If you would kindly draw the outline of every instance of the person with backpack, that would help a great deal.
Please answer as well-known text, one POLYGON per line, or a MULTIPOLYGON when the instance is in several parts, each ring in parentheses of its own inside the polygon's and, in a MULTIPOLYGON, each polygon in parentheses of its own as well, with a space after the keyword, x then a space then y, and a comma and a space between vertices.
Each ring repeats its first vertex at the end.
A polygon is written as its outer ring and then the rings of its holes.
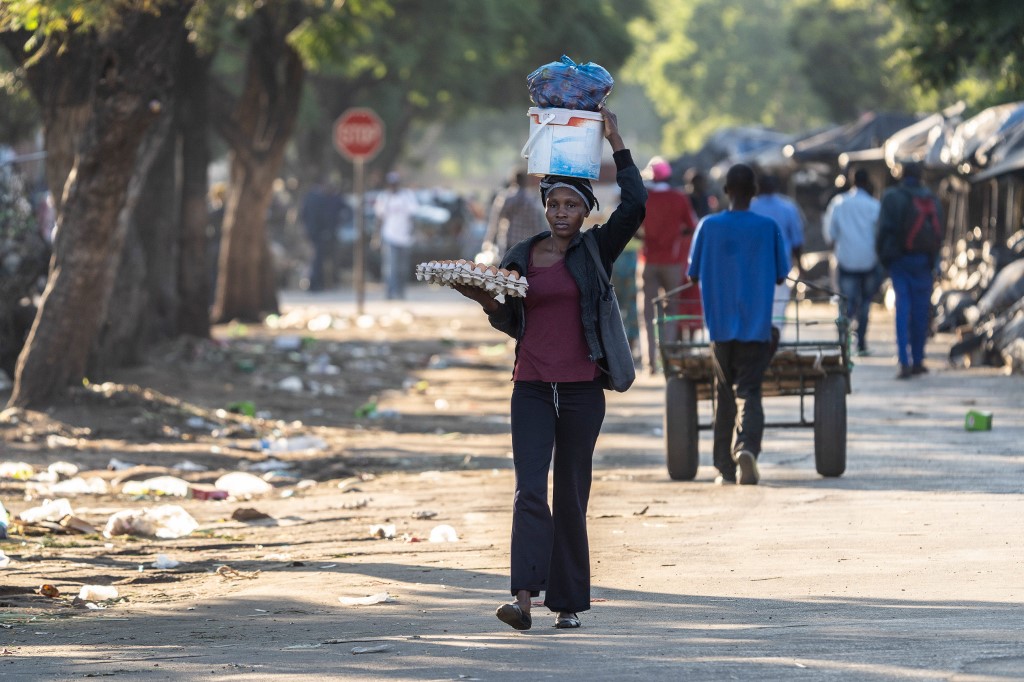
POLYGON ((931 312, 931 297, 943 239, 941 208, 938 198, 921 183, 922 165, 911 161, 902 165, 902 179, 900 184, 887 190, 882 198, 878 222, 877 249, 879 260, 888 270, 895 295, 895 324, 899 367, 896 378, 905 379, 928 372, 924 364, 925 344, 929 329, 931 312))

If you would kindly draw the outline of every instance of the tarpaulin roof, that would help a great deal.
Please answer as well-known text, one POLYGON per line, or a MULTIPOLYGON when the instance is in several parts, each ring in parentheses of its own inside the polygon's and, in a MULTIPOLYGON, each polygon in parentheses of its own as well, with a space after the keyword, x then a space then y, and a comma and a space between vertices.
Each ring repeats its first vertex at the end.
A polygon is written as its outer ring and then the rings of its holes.
POLYGON ((832 128, 793 143, 789 156, 797 161, 836 161, 840 153, 861 151, 880 147, 893 134, 917 121, 920 117, 913 114, 868 112, 852 123, 832 128))
POLYGON ((1000 152, 998 148, 1003 147, 1021 134, 1021 129, 1024 125, 1024 103, 1019 102, 1000 105, 988 108, 957 126, 954 131, 940 151, 940 161, 946 165, 957 167, 965 173, 991 166, 1000 161, 1005 151, 1000 152))
POLYGON ((885 163, 890 167, 908 160, 923 162, 927 167, 936 168, 944 165, 940 160, 940 150, 946 145, 949 138, 962 120, 961 115, 965 107, 964 102, 959 102, 939 112, 934 113, 895 133, 887 139, 883 147, 885 163))

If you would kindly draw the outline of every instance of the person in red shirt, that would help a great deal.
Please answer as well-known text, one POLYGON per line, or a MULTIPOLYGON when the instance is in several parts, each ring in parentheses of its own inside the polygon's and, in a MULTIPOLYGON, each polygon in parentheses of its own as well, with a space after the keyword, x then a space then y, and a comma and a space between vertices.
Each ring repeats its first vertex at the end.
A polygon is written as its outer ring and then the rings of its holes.
MULTIPOLYGON (((645 219, 641 229, 643 244, 641 251, 638 277, 641 290, 644 325, 643 346, 648 373, 652 374, 658 371, 657 337, 655 330, 655 298, 678 287, 683 283, 692 237, 697 224, 697 218, 688 195, 668 185, 672 170, 668 162, 657 157, 648 165, 654 181, 649 185, 645 219)), ((693 316, 679 324, 667 324, 663 330, 665 343, 678 341, 680 329, 686 329, 690 335, 702 326, 699 293, 694 286, 677 295, 678 303, 670 309, 669 313, 693 316)))

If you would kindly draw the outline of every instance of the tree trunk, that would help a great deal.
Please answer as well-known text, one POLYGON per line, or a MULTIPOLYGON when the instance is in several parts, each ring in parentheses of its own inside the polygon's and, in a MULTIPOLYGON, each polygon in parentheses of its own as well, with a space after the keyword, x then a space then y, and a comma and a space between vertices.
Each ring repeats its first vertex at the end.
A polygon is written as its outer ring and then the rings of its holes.
POLYGON ((182 60, 177 128, 179 134, 181 161, 181 221, 178 278, 179 301, 177 327, 179 333, 205 338, 210 335, 211 271, 214 264, 208 261, 208 236, 207 171, 210 155, 207 137, 209 133, 208 92, 210 60, 198 55, 190 42, 185 48, 182 60))
POLYGON ((178 145, 172 129, 174 103, 165 99, 160 121, 148 131, 142 146, 154 157, 148 168, 138 168, 132 182, 140 187, 137 201, 119 216, 125 237, 117 273, 99 338, 85 368, 94 379, 102 380, 110 368, 141 363, 146 348, 157 342, 176 335, 178 301, 177 286, 178 272, 177 263, 180 195, 177 167, 178 145))
MULTIPOLYGON (((89 74, 91 116, 81 133, 72 170, 65 185, 51 271, 32 330, 18 362, 14 389, 8 405, 20 407, 38 406, 84 376, 87 360, 104 320, 127 230, 126 215, 130 215, 155 149, 142 145, 173 79, 166 65, 173 64, 181 28, 192 3, 188 1, 164 7, 159 16, 140 12, 124 12, 122 26, 103 38, 91 33, 83 37, 84 52, 66 52, 58 58, 68 65, 91 58, 89 74)), ((44 110, 46 129, 52 133, 58 121, 49 117, 52 112, 44 110)))
POLYGON ((300 17, 291 3, 264 4, 253 17, 243 90, 237 100, 221 85, 214 97, 216 128, 231 148, 231 182, 225 207, 216 296, 211 318, 215 323, 233 320, 256 321, 265 313, 278 311, 266 226, 266 214, 272 195, 273 185, 282 165, 285 148, 292 135, 299 106, 304 70, 300 57, 285 39, 300 17))

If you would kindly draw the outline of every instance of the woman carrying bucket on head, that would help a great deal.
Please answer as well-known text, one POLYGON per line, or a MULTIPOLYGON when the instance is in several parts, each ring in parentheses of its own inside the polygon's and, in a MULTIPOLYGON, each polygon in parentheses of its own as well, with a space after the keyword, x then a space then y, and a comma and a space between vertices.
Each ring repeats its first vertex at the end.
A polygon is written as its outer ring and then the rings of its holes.
MULTIPOLYGON (((454 288, 483 307, 492 326, 517 340, 511 404, 511 430, 515 478, 511 546, 511 592, 515 601, 499 606, 496 617, 517 630, 531 629, 531 598, 545 592, 544 605, 556 615, 555 628, 579 628, 579 613, 590 609, 590 569, 586 514, 591 485, 593 452, 605 413, 604 390, 609 384, 602 367, 604 354, 599 336, 597 311, 603 283, 581 231, 585 219, 597 203, 589 179, 547 174, 540 184, 541 197, 549 229, 510 248, 500 265, 530 279, 530 290, 526 298, 509 298, 500 303, 481 288, 459 285, 454 288), (554 460, 553 504, 548 508, 547 474, 554 460)), ((638 170, 619 133, 615 114, 603 107, 603 135, 612 148, 621 196, 619 204, 606 223, 589 230, 606 273, 640 226, 645 214, 646 192, 638 170)))

